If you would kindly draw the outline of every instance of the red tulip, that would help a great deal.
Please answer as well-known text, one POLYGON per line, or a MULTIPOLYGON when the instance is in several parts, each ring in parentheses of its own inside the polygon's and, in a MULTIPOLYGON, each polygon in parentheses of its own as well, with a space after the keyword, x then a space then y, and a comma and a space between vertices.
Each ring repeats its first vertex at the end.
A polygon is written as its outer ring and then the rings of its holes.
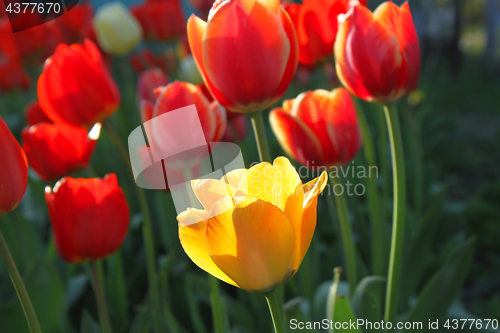
POLYGON ((241 142, 246 138, 248 131, 249 122, 246 116, 241 114, 237 114, 230 111, 228 111, 228 121, 227 119, 228 124, 225 131, 221 141, 226 142, 241 142), (230 116, 230 113, 235 114, 235 116, 230 116))
POLYGON ((47 116, 41 107, 38 101, 34 101, 32 102, 26 106, 25 111, 25 115, 28 125, 35 125, 39 123, 53 123, 47 116))
MULTIPOLYGON (((235 142, 242 141, 246 138, 247 134, 248 125, 248 120, 246 116, 242 114, 226 110, 227 125, 223 135, 221 139, 222 142, 235 142)), ((210 92, 204 83, 202 83, 197 85, 206 97, 211 103, 214 99, 210 92)))
POLYGON ((154 55, 151 51, 146 49, 147 50, 142 50, 138 53, 131 56, 130 61, 132 67, 138 74, 144 71, 155 67, 162 68, 166 68, 165 58, 161 55, 154 55))
POLYGON ((345 87, 353 94, 364 100, 385 103, 398 99, 412 90, 416 87, 420 70, 420 47, 408 2, 406 2, 400 7, 389 1, 384 3, 377 8, 374 13, 362 6, 355 6, 351 12, 344 16, 339 18, 339 30, 334 49, 337 71, 339 78, 345 87))
POLYGON ((185 34, 185 20, 179 0, 146 0, 144 3, 137 5, 131 7, 131 13, 135 16, 142 26, 145 38, 160 40, 160 41, 178 38, 185 34))
POLYGON ((23 68, 22 63, 17 59, 5 57, 4 58, 0 52, 0 91, 4 92, 8 92, 14 89, 27 89, 30 83, 30 79, 28 75, 23 68))
POLYGON ((296 99, 284 101, 282 108, 275 108, 270 115, 270 123, 275 134, 286 153, 305 166, 312 167, 324 166, 328 167, 342 165, 352 160, 361 147, 362 141, 355 106, 349 93, 344 88, 337 88, 330 92, 325 90, 318 90, 302 93, 296 99))
POLYGON ((146 100, 152 103, 154 103, 156 99, 154 92, 155 88, 167 85, 170 81, 166 74, 162 69, 158 68, 151 68, 141 73, 138 80, 137 92, 138 96, 138 101, 146 100))
POLYGON ((110 255, 118 249, 124 241, 129 225, 129 208, 123 191, 118 185, 116 174, 109 174, 103 179, 96 178, 90 179, 76 179, 67 177, 62 179, 55 185, 53 191, 47 186, 45 196, 53 230, 56 249, 62 259, 70 263, 79 263, 101 259, 110 255))
MULTIPOLYGON (((301 4, 289 4, 285 5, 285 9, 290 16, 296 28, 299 44, 299 62, 306 66, 311 66, 329 56, 333 56, 333 48, 338 28, 338 16, 347 12, 353 6, 353 1, 349 0, 306 0, 301 4)), ((367 0, 361 0, 361 4, 366 6, 367 0)))
POLYGON ((88 129, 98 122, 105 120, 115 112, 120 102, 120 94, 118 89, 103 61, 100 53, 95 45, 87 39, 83 46, 78 44, 68 45, 60 44, 51 58, 47 59, 42 72, 38 80, 38 96, 40 104, 49 118, 55 122, 64 122, 71 125, 88 129))
POLYGON ((288 15, 277 0, 231 0, 227 1, 215 1, 207 22, 193 15, 188 20, 188 37, 191 50, 199 70, 212 95, 225 107, 236 112, 250 112, 263 109, 275 103, 286 91, 291 81, 298 63, 298 43, 293 23, 288 15))
POLYGON ((100 126, 88 134, 86 129, 79 128, 61 123, 40 123, 36 125, 24 128, 22 132, 23 146, 29 161, 30 165, 39 175, 43 180, 48 181, 58 179, 80 169, 84 168, 88 165, 99 135, 100 126))
POLYGON ((187 82, 176 81, 164 87, 155 89, 156 99, 154 104, 144 99, 141 104, 141 116, 144 122, 161 115, 189 105, 195 104, 204 133, 206 142, 215 142, 220 140, 226 127, 226 112, 217 101, 210 103, 199 87, 187 82))
POLYGON ((23 196, 26 190, 28 177, 28 163, 24 152, 15 138, 10 131, 6 123, 0 117, 0 154, 1 158, 0 169, 0 216, 5 214, 16 208, 23 196))

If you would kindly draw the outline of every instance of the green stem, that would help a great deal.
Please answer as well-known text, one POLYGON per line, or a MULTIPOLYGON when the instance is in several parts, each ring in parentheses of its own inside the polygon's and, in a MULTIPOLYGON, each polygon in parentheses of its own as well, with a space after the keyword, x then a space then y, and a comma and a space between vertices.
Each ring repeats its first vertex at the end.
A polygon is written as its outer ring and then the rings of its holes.
POLYGON ((381 218, 384 224, 388 223, 387 222, 387 203, 389 196, 390 189, 389 174, 389 168, 387 156, 387 147, 388 143, 387 126, 386 122, 383 108, 377 111, 378 117, 378 134, 379 136, 378 141, 380 162, 382 181, 381 218))
POLYGON ((369 170, 367 182, 367 194, 368 204, 372 226, 373 235, 372 246, 372 261, 374 274, 378 276, 384 276, 386 271, 385 258, 386 232, 379 209, 380 204, 379 197, 379 192, 377 186, 377 178, 372 176, 370 169, 372 166, 376 167, 377 165, 373 140, 367 120, 363 111, 359 103, 355 100, 358 119, 359 124, 363 140, 363 149, 369 170))
MULTIPOLYGON (((143 223, 142 227, 143 233, 143 237, 146 249, 147 271, 149 290, 149 295, 152 306, 152 312, 154 329, 156 333, 164 333, 160 304, 159 293, 160 292, 155 257, 155 250, 151 219, 148 205, 145 194, 142 188, 134 186, 136 190, 139 201, 140 208, 143 216, 143 223)), ((104 122, 103 126, 108 133, 111 139, 117 148, 124 161, 128 167, 127 168, 133 180, 133 174, 128 154, 117 134, 109 122, 104 122)))
POLYGON ((347 276, 349 282, 350 294, 352 295, 357 285, 358 279, 357 270, 356 249, 354 245, 351 226, 349 221, 347 203, 344 194, 336 195, 335 190, 337 184, 343 185, 340 178, 330 177, 330 180, 332 188, 332 193, 335 199, 335 205, 337 210, 341 233, 342 241, 345 255, 347 276))
POLYGON ((40 333, 42 332, 29 296, 23 282, 7 244, 0 230, 0 253, 4 260, 11 279, 18 296, 31 332, 34 333, 40 333))
POLYGON ((399 287, 402 263, 404 237, 405 211, 406 194, 405 173, 404 155, 402 139, 397 110, 395 104, 390 104, 385 106, 385 110, 391 146, 393 169, 394 203, 393 222, 393 226, 387 288, 385 312, 385 318, 386 322, 394 322, 397 314, 398 306, 399 287))
POLYGON ((226 328, 224 311, 222 305, 220 293, 218 280, 212 275, 208 274, 208 278, 210 293, 210 299, 212 310, 212 314, 214 325, 214 333, 220 333, 229 331, 226 328))
POLYGON ((265 128, 263 113, 263 111, 257 111, 251 113, 251 120, 255 136, 260 159, 261 161, 272 162, 268 143, 265 128))
MULTIPOLYGON (((340 280, 340 275, 342 271, 342 267, 337 267, 335 268, 334 269, 334 276, 332 284, 329 290, 329 292, 327 300, 327 319, 332 322, 335 320, 334 312, 335 310, 335 302, 337 298, 338 288, 340 280)), ((333 332, 333 328, 328 330, 329 333, 333 332)))
POLYGON ((104 291, 101 278, 102 273, 97 261, 91 261, 90 264, 92 281, 97 302, 101 329, 103 333, 111 333, 112 331, 108 312, 105 298, 104 291))
POLYGON ((275 333, 283 333, 285 332, 284 323, 284 319, 282 313, 282 308, 279 303, 277 297, 275 290, 273 290, 269 292, 265 294, 265 295, 269 308, 273 322, 275 331, 275 333))
MULTIPOLYGON (((215 277, 210 274, 207 274, 208 278, 210 299, 212 311, 212 317, 214 328, 214 333, 223 333, 229 331, 226 326, 225 313, 223 307, 222 307, 220 291, 218 281, 215 277)), ((191 170, 187 168, 183 170, 185 179, 187 180, 186 185, 186 190, 192 207, 197 207, 197 202, 193 192, 190 187, 190 182, 193 178, 191 170)))

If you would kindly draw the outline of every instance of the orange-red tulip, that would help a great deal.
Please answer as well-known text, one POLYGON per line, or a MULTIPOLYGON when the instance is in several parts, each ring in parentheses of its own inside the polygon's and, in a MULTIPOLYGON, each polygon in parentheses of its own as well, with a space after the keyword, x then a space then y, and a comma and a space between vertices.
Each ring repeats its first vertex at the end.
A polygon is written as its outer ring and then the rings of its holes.
MULTIPOLYGON (((304 65, 311 66, 329 56, 333 56, 333 49, 338 27, 338 16, 347 12, 356 1, 348 0, 306 0, 301 4, 294 3, 285 5, 286 10, 290 16, 296 27, 300 50, 299 55, 299 62, 304 65)), ((366 6, 367 0, 363 0, 358 3, 366 6)))
POLYGON ((28 177, 28 163, 24 151, 10 131, 6 123, 0 117, 0 154, 1 158, 0 167, 0 216, 5 214, 16 208, 23 196, 26 190, 28 177))
POLYGON ((129 208, 123 191, 118 185, 116 175, 110 174, 103 179, 96 178, 90 179, 77 179, 66 177, 59 181, 52 190, 47 186, 45 197, 52 225, 56 249, 62 259, 71 263, 79 263, 101 259, 110 255, 118 249, 124 241, 129 225, 129 208))
POLYGON ((231 0, 227 1, 215 1, 207 22, 193 15, 188 20, 188 38, 192 53, 202 77, 212 94, 224 107, 236 112, 249 112, 261 110, 273 104, 284 94, 290 83, 298 63, 298 43, 293 23, 287 13, 281 6, 279 0, 231 0))
POLYGON ((186 253, 196 265, 221 280, 237 287, 254 292, 268 292, 289 280, 298 270, 311 242, 316 224, 317 197, 326 185, 328 175, 324 171, 321 176, 303 185, 297 172, 285 157, 277 157, 272 165, 266 162, 258 164, 249 169, 240 169, 229 172, 221 180, 213 179, 192 180, 192 186, 194 193, 205 209, 190 208, 178 216, 180 241, 186 253))
POLYGON ((115 112, 120 102, 120 94, 118 89, 103 61, 100 52, 92 41, 86 40, 83 45, 77 44, 70 45, 60 44, 51 58, 47 59, 42 72, 38 80, 38 98, 41 106, 49 118, 55 122, 63 122, 71 125, 88 129, 98 122, 105 120, 115 112))
POLYGON ((154 89, 158 87, 165 86, 170 82, 165 72, 161 69, 157 67, 146 70, 139 75, 137 90, 139 104, 142 100, 146 100, 154 104, 156 97, 154 93, 154 89))
POLYGON ((89 162, 97 141, 100 127, 92 131, 92 135, 89 135, 86 129, 79 128, 61 123, 39 123, 39 124, 24 128, 22 132, 23 146, 30 165, 39 175, 42 179, 48 181, 58 179, 80 169, 85 168, 89 162))
POLYGON ((284 101, 282 108, 275 108, 270 115, 270 123, 275 134, 286 153, 302 164, 309 167, 330 166, 342 165, 352 160, 361 147, 362 141, 355 106, 349 93, 344 88, 339 88, 332 91, 318 90, 302 93, 296 99, 284 101))
POLYGON ((339 17, 339 29, 334 48, 337 72, 340 80, 350 92, 362 99, 382 103, 387 103, 403 96, 415 88, 419 77, 420 67, 420 47, 408 2, 399 7, 390 1, 380 5, 373 13, 365 7, 357 5, 348 14, 339 17))

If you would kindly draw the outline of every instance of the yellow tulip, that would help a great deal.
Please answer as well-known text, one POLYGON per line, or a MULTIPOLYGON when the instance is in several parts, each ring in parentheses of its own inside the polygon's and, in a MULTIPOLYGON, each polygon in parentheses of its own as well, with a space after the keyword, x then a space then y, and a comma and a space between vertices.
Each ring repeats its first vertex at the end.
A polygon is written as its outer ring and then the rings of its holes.
POLYGON ((298 270, 311 242, 316 224, 317 197, 327 184, 327 175, 324 171, 321 176, 303 185, 298 174, 287 158, 279 156, 272 165, 266 162, 260 163, 248 169, 240 169, 229 172, 221 180, 211 179, 192 180, 191 184, 194 192, 204 209, 190 208, 178 215, 180 241, 185 251, 194 263, 215 277, 232 285, 249 291, 266 293, 289 280, 298 270))
POLYGON ((122 3, 118 2, 112 2, 99 7, 94 17, 92 22, 99 45, 108 53, 114 55, 124 55, 133 50, 142 39, 142 28, 138 21, 122 3))

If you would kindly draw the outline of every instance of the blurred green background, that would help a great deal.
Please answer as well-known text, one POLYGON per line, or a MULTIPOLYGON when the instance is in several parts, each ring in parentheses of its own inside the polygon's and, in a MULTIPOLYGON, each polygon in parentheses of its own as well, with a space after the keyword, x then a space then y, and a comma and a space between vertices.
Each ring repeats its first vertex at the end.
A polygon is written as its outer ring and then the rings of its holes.
MULTIPOLYGON (((399 103, 404 134, 408 182, 408 224, 405 251, 401 306, 402 320, 435 318, 500 318, 500 150, 500 0, 411 0, 410 4, 422 45, 422 70, 419 89, 399 103), (425 298, 430 292, 433 297, 427 304, 425 298)), ((86 265, 67 265, 58 257, 54 247, 43 192, 45 184, 31 171, 28 190, 19 208, 0 219, 1 227, 27 286, 44 332, 98 332, 96 305, 86 265)), ((92 167, 99 176, 112 172, 117 173, 120 184, 125 190, 133 214, 129 233, 121 250, 105 261, 107 297, 115 332, 150 332, 151 320, 148 306, 145 257, 140 228, 142 221, 133 189, 134 185, 107 135, 103 131, 92 159, 92 167)), ((177 234, 176 214, 169 193, 148 191, 147 195, 153 213, 165 319, 180 332, 210 332, 212 327, 207 283, 204 273, 193 264, 181 249, 177 234)), ((325 317, 326 298, 335 267, 344 265, 338 225, 329 197, 323 195, 318 206, 318 223, 313 243, 299 273, 285 287, 286 319, 319 320, 325 317)), ((264 298, 221 283, 232 332, 271 332, 271 321, 264 298)), ((113 75, 122 92, 122 105, 112 120, 124 143, 131 130, 140 125, 135 90, 137 75, 131 70, 127 57, 112 60, 113 75)), ((0 333, 23 333, 28 331, 22 311, 4 265, 0 261, 0 333)), ((25 124, 24 107, 37 96, 34 83, 28 91, 16 91, 0 95, 0 113, 18 139, 25 124)), ((357 248, 364 263, 370 263, 370 230, 366 197, 348 197, 357 248)), ((376 144, 379 170, 390 167, 390 151, 384 140, 386 131, 378 106, 362 103, 376 144)), ((295 80, 284 98, 292 98, 304 90, 333 87, 336 81, 321 67, 314 70, 307 82, 295 80)), ((378 177, 388 222, 391 215, 392 195, 391 178, 378 177)), ((253 133, 241 144, 248 164, 258 160, 253 133)), ((371 298, 364 294, 363 305, 352 304, 359 319, 369 315, 375 318, 381 314, 364 312, 371 298)), ((283 155, 282 151, 268 126, 273 156, 283 155)), ((364 289, 367 295, 377 295, 379 286, 364 289)), ((355 165, 365 165, 364 155, 359 152, 355 165)), ((368 277, 371 267, 367 264, 360 268, 368 277)), ((73 176, 90 177, 87 169, 73 176)), ((35 81, 40 68, 33 68, 31 73, 35 81)), ((376 8, 377 1, 369 0, 370 8, 376 8)))

